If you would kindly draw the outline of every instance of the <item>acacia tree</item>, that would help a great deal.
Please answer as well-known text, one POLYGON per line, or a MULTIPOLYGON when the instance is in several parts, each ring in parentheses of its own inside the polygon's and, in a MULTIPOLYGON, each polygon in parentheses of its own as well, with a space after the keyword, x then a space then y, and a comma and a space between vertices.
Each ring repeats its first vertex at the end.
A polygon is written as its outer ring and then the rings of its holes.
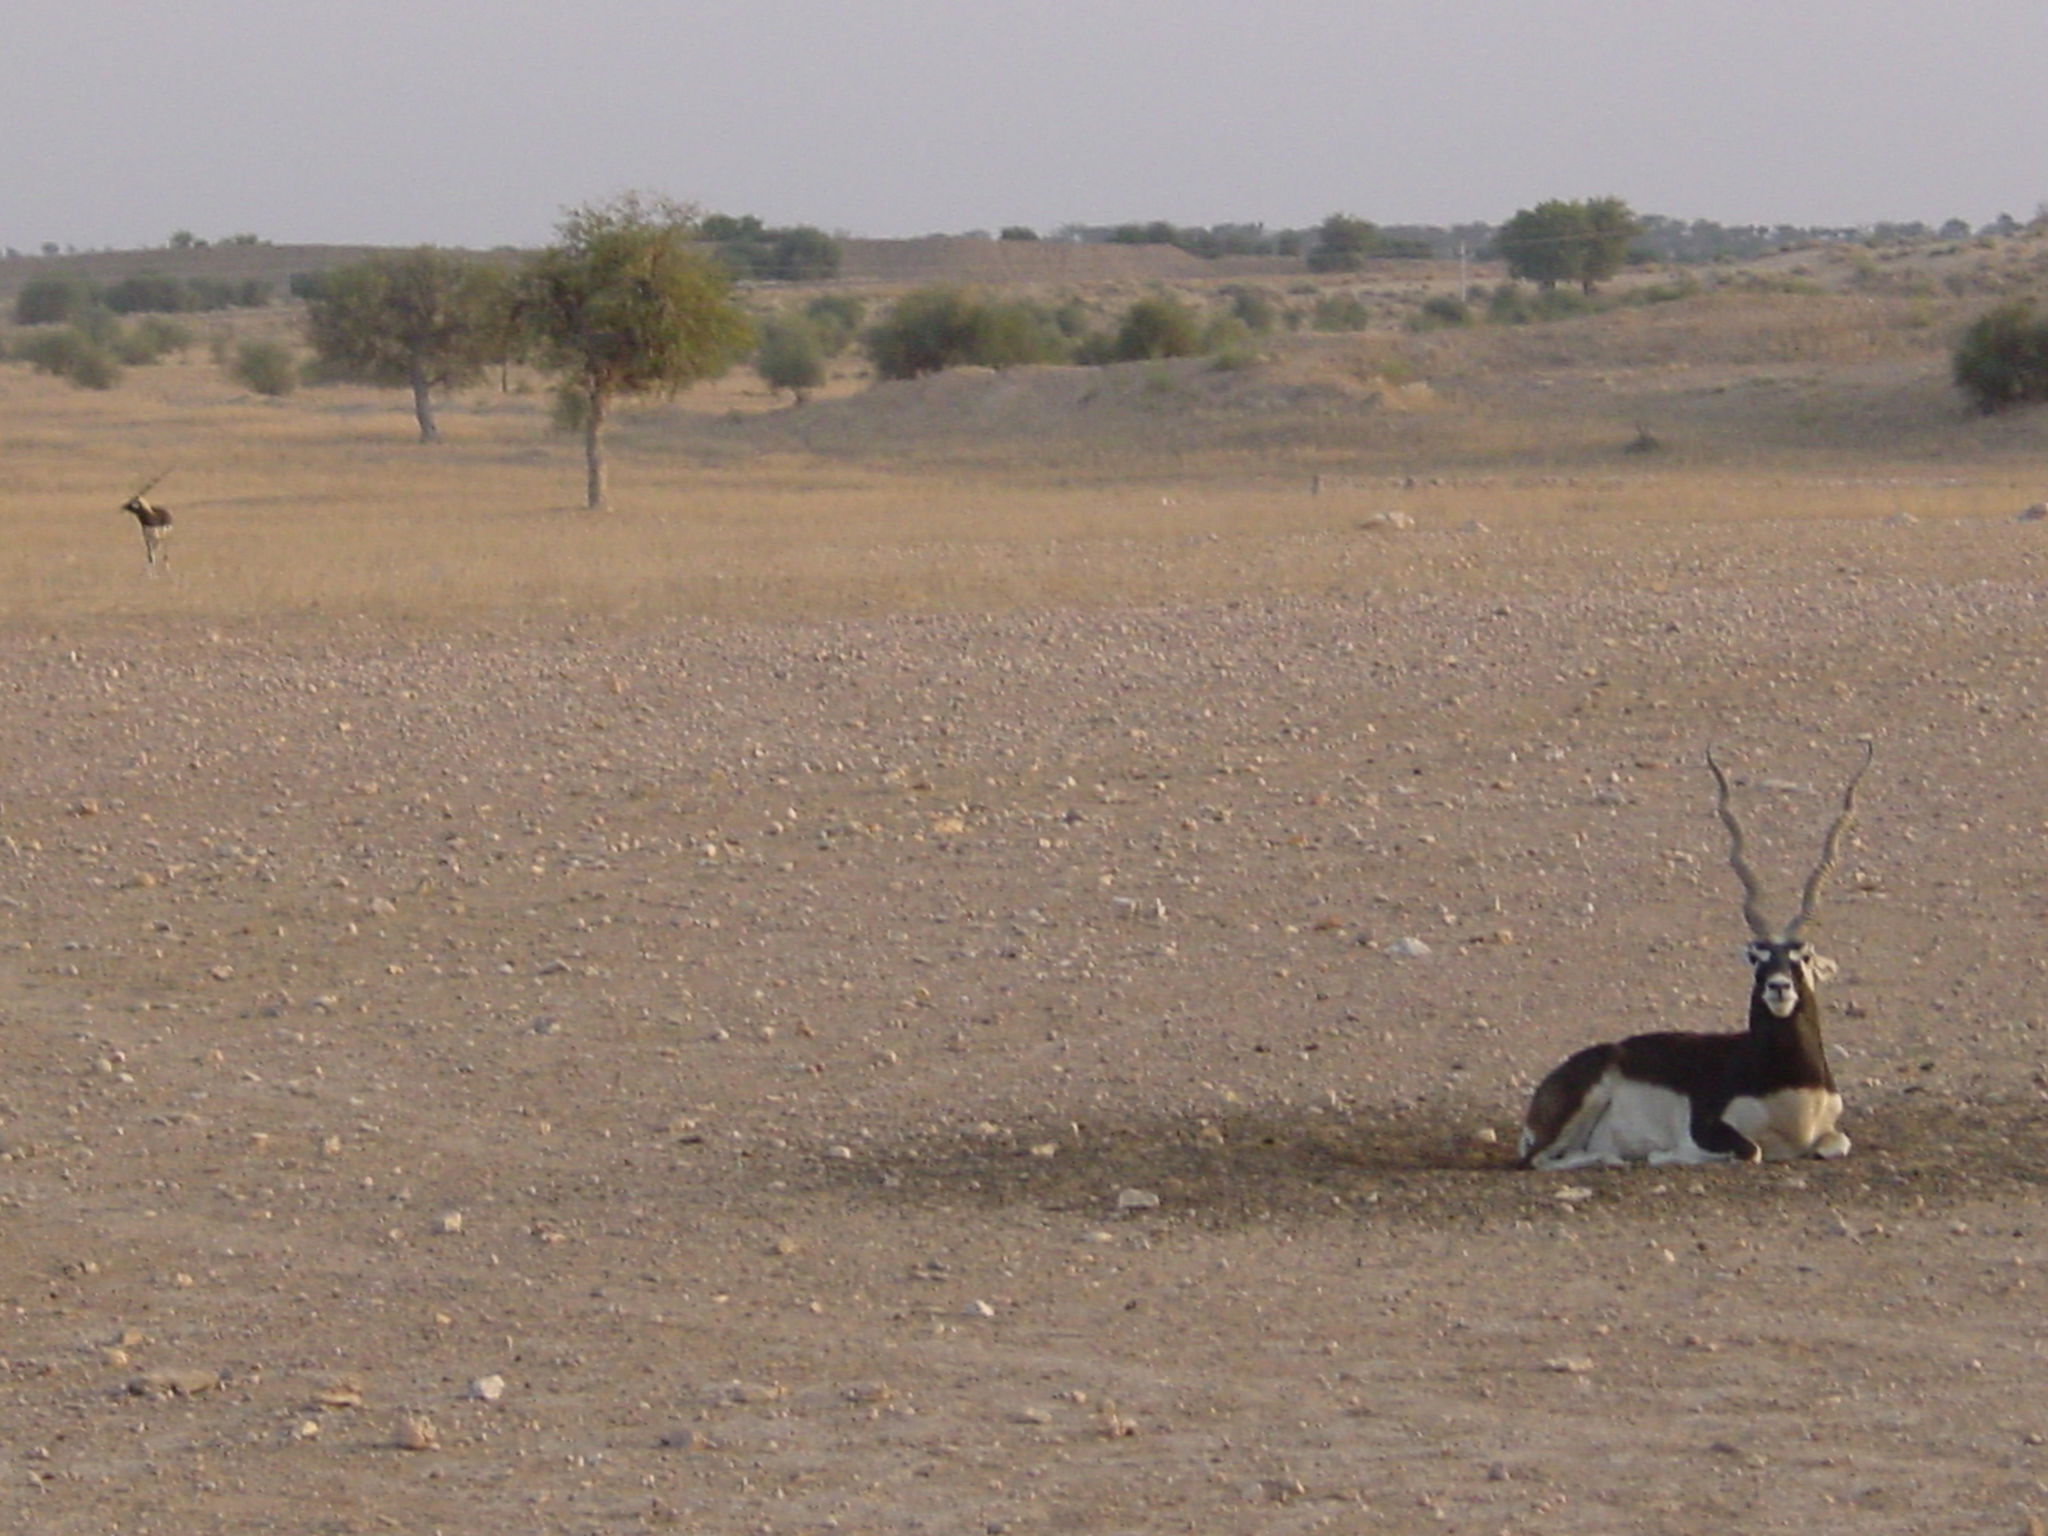
POLYGON ((440 434, 433 410, 432 392, 474 382, 502 348, 508 291, 503 271, 431 246, 404 253, 376 255, 325 275, 309 298, 306 325, 308 342, 331 371, 372 384, 410 387, 422 443, 437 441, 440 434))
POLYGON ((1369 221, 1345 214, 1331 214, 1319 226, 1307 258, 1309 270, 1319 272, 1342 272, 1359 270, 1381 249, 1382 241, 1377 227, 1369 221))
POLYGON ((1536 282, 1547 290, 1561 282, 1579 280, 1586 228, 1582 205, 1553 199, 1530 209, 1521 209, 1501 227, 1495 240, 1513 276, 1536 282))
POLYGON ((1585 228, 1584 255, 1579 276, 1584 290, 1590 294, 1596 284, 1607 280, 1619 272, 1627 259, 1630 246, 1641 232, 1641 221, 1624 200, 1610 196, 1588 200, 1582 205, 1585 228))
POLYGON ((695 212, 671 201, 627 194, 608 202, 571 210, 558 227, 559 241, 533 258, 520 282, 518 308, 542 349, 541 364, 560 375, 563 391, 577 400, 586 449, 588 508, 606 505, 606 471, 602 440, 611 407, 620 396, 674 392, 722 372, 748 354, 753 328, 731 296, 731 283, 722 266, 695 246, 695 212))
POLYGON ((1526 278, 1549 290, 1564 280, 1578 283, 1587 294, 1619 270, 1640 227, 1637 217, 1622 199, 1606 197, 1585 201, 1551 200, 1518 212, 1501 227, 1495 240, 1513 276, 1526 278))

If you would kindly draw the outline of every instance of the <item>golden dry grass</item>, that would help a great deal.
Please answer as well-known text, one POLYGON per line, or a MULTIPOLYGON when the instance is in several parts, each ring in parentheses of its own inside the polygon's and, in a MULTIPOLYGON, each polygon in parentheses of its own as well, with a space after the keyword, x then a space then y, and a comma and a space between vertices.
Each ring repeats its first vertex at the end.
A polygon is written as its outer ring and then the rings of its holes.
MULTIPOLYGON (((1471 551, 1450 534, 1475 526, 1528 547, 1518 569, 1578 558, 1572 532, 1592 515, 1641 529, 1730 527, 1795 511, 1806 521, 2003 516, 2035 499, 2030 423, 1970 423, 1946 394, 1938 341, 1870 301, 1721 296, 1525 331, 1291 339, 1265 367, 1226 375, 1194 363, 1076 377, 1063 371, 931 381, 869 394, 847 377, 802 412, 783 410, 748 376, 622 414, 612 451, 615 511, 581 511, 579 445, 547 430, 544 393, 472 392, 444 409, 445 442, 421 447, 399 392, 318 387, 275 402, 248 396, 204 356, 132 372, 118 390, 91 394, 17 368, 0 369, 0 578, 10 619, 46 626, 94 616, 219 621, 316 614, 452 623, 523 616, 784 615, 1048 606, 1383 588, 1419 580, 1460 581, 1471 551), (179 515, 168 572, 147 575, 136 530, 116 509, 135 484, 169 466, 158 496, 179 515), (1361 537, 1362 523, 1396 507, 1438 538, 1361 537), (1669 444, 1656 456, 1621 452, 1642 420, 1669 444)), ((238 325, 289 325, 279 313, 238 325)))

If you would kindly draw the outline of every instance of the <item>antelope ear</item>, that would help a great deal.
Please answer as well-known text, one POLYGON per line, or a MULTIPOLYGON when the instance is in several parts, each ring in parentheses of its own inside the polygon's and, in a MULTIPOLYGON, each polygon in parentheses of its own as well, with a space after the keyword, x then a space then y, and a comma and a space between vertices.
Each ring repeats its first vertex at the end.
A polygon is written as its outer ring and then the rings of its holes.
POLYGON ((1832 981, 1838 973, 1838 964, 1830 958, 1816 953, 1808 953, 1807 964, 1810 975, 1816 983, 1832 981))

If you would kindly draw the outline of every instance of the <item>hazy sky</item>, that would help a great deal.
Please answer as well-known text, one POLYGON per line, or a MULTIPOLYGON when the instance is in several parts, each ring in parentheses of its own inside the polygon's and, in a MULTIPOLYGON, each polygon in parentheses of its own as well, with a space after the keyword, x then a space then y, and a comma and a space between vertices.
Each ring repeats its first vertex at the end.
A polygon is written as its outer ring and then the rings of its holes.
POLYGON ((182 228, 211 239, 246 230, 279 242, 542 244, 565 207, 640 188, 719 210, 873 236, 1136 220, 1304 226, 1340 210, 1385 223, 1497 220, 1544 198, 1620 195, 1641 211, 1738 223, 1834 224, 2032 215, 2048 194, 2048 165, 2031 112, 2048 56, 2048 0, 1154 0, 746 0, 331 0, 302 6, 278 0, 64 0, 22 8, 0 48, 0 245, 147 246, 182 228))

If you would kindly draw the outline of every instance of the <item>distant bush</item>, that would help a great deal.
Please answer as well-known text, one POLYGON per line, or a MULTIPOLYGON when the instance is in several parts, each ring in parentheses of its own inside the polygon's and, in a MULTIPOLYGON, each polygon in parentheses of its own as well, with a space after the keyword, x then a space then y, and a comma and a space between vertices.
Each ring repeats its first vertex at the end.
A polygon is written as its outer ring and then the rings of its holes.
POLYGON ((844 352, 858 332, 865 316, 865 302, 851 294, 820 294, 804 305, 803 316, 811 325, 826 357, 835 357, 844 352))
POLYGON ((120 360, 106 347, 97 343, 85 346, 73 361, 68 376, 72 383, 82 388, 104 391, 114 389, 122 380, 123 370, 120 360))
POLYGON ((2030 299, 2016 299, 2001 304, 1976 319, 1963 331, 1952 356, 1952 378, 1981 413, 1989 414, 2015 406, 2048 400, 2048 320, 2041 319, 2030 299))
POLYGON ((1421 305, 1415 324, 1420 329, 1456 328, 1470 325, 1474 321, 1470 305, 1461 297, 1449 294, 1438 294, 1428 299, 1421 305))
POLYGON ((113 349, 122 363, 132 365, 154 364, 170 353, 182 353, 193 344, 191 330, 179 322, 151 314, 121 330, 112 340, 113 349))
POLYGON ((1254 333, 1265 334, 1277 329, 1282 322, 1282 308, 1268 291, 1256 287, 1242 286, 1226 290, 1231 313, 1254 333))
POLYGON ((1215 317, 1204 330, 1204 349, 1218 369, 1232 370, 1253 367, 1260 359, 1256 337, 1251 327, 1236 315, 1228 313, 1215 317))
POLYGON ((1088 303, 1078 296, 1070 295, 1053 308, 1050 318, 1060 335, 1070 343, 1078 343, 1089 334, 1094 319, 1088 303))
POLYGON ((1370 308, 1354 294, 1341 293, 1324 295, 1315 304, 1311 322, 1315 330, 1329 332, 1352 332, 1366 330, 1371 324, 1372 316, 1370 308))
POLYGON ((1191 356, 1203 351, 1203 318, 1184 301, 1170 295, 1153 295, 1131 304, 1119 326, 1112 355, 1120 362, 1191 356))
POLYGON ((843 257, 839 243, 823 231, 812 226, 768 227, 754 215, 737 216, 714 214, 701 219, 697 229, 698 237, 715 243, 720 259, 736 279, 802 282, 828 279, 838 275, 843 257))
POLYGON ((825 353, 814 324, 803 316, 777 316, 761 324, 754 367, 772 390, 790 392, 798 405, 804 403, 810 392, 824 383, 826 375, 825 353))
POLYGON ((188 286, 176 279, 152 274, 143 274, 125 278, 99 289, 99 301, 115 313, 124 314, 143 312, 174 313, 192 307, 192 292, 188 286))
POLYGON ((907 379, 958 366, 1001 367, 1066 360, 1069 348, 1052 313, 1028 301, 998 301, 959 287, 937 286, 913 291, 901 298, 867 334, 864 347, 877 372, 885 379, 907 379))
POLYGON ((70 276, 52 276, 30 279, 17 293, 14 308, 14 321, 21 325, 65 324, 78 319, 94 302, 91 286, 81 278, 70 276))
POLYGON ((41 373, 65 379, 80 387, 102 390, 113 388, 121 379, 121 363, 105 339, 85 324, 75 324, 58 329, 48 329, 18 341, 14 354, 41 373))
POLYGON ((291 349, 282 343, 269 340, 244 341, 235 353, 228 371, 232 378, 258 394, 274 398, 293 393, 299 382, 298 364, 291 349))
POLYGON ((36 278, 25 284, 16 297, 14 317, 17 324, 29 325, 72 322, 89 309, 98 308, 117 314, 193 312, 224 309, 261 307, 271 302, 271 286, 258 280, 179 279, 140 273, 99 287, 73 275, 36 278))

